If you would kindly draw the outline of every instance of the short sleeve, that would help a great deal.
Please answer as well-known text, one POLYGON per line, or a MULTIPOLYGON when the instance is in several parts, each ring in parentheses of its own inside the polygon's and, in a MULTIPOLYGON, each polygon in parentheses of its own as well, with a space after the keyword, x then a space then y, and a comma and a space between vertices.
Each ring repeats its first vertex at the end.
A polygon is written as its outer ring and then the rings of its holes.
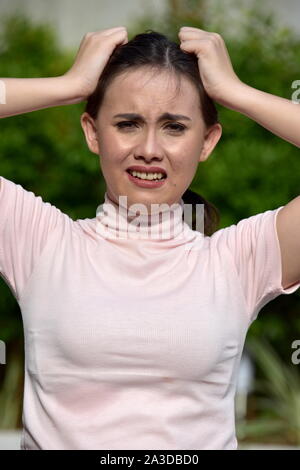
POLYGON ((70 220, 69 216, 63 213, 57 208, 48 202, 44 202, 40 196, 36 196, 33 192, 25 190, 22 186, 0 176, 0 272, 1 276, 10 288, 17 301, 19 301, 22 292, 30 276, 41 253, 54 229, 60 225, 65 224, 70 220))
POLYGON ((247 304, 250 323, 254 321, 262 307, 281 294, 290 294, 295 292, 300 286, 300 281, 285 289, 284 290, 281 283, 282 277, 282 267, 280 247, 276 225, 277 214, 284 206, 258 214, 242 220, 235 224, 220 230, 215 233, 221 246, 224 242, 231 254, 247 304))

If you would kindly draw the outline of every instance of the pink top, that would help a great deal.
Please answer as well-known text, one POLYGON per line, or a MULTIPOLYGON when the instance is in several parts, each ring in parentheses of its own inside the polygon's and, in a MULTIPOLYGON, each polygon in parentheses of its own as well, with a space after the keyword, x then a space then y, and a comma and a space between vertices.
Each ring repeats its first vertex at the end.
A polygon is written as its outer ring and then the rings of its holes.
MULTIPOLYGON (((281 294, 293 294, 300 286, 300 282, 285 290, 281 287, 281 260, 275 222, 280 207, 242 220, 237 224, 219 230, 209 237, 192 230, 182 219, 182 200, 173 220, 173 229, 184 228, 184 236, 164 238, 118 238, 127 216, 123 209, 119 211, 120 223, 116 224, 115 211, 118 207, 105 196, 105 207, 100 205, 95 218, 74 220, 20 185, 0 176, 0 272, 20 306, 24 327, 25 349, 25 376, 21 449, 178 449, 236 449, 234 399, 239 364, 247 331, 263 306, 281 294)), ((141 226, 145 228, 145 221, 142 217, 141 226)))

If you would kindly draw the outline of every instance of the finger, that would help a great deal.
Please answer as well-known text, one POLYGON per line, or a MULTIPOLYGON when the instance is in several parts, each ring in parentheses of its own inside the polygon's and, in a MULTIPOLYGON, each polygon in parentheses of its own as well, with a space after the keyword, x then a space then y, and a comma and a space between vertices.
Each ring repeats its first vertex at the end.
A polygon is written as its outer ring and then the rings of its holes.
POLYGON ((209 32, 204 30, 203 30, 199 28, 191 27, 184 26, 180 28, 180 31, 196 31, 209 32))
POLYGON ((124 26, 118 26, 104 30, 105 31, 109 32, 120 29, 126 29, 126 27, 124 26))
POLYGON ((186 51, 187 52, 197 53, 201 52, 203 53, 211 43, 207 41, 207 39, 202 40, 196 39, 194 40, 190 40, 184 41, 180 44, 180 48, 186 51))
POLYGON ((128 39, 128 34, 126 29, 125 28, 121 28, 119 29, 118 29, 109 33, 107 33, 104 35, 103 36, 103 31, 100 31, 96 33, 94 33, 94 37, 95 37, 101 41, 105 38, 110 41, 119 41, 119 38, 123 38, 123 40, 128 39))
POLYGON ((179 32, 178 35, 180 39, 184 39, 201 38, 212 38, 218 34, 213 32, 209 32, 198 28, 186 27, 187 28, 183 27, 179 32))
POLYGON ((178 35, 180 39, 184 39, 203 38, 210 38, 214 36, 214 33, 210 33, 210 32, 196 30, 196 31, 189 30, 187 31, 181 32, 180 31, 178 35))
MULTIPOLYGON (((194 52, 195 50, 195 48, 194 41, 188 40, 190 41, 182 41, 180 45, 180 48, 187 52, 194 52)), ((198 40, 197 42, 199 42, 198 40)))
POLYGON ((105 35, 109 35, 114 34, 120 31, 125 30, 127 29, 123 26, 118 26, 120 27, 111 28, 106 30, 98 31, 98 32, 103 34, 105 35))

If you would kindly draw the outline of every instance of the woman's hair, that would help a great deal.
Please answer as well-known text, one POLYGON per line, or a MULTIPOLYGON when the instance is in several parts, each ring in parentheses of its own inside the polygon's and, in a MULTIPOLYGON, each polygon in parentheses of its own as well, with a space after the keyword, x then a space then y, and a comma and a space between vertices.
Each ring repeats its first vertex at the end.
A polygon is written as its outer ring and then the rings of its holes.
MULTIPOLYGON (((117 46, 110 57, 100 77, 96 88, 92 94, 88 97, 85 110, 91 117, 95 119, 102 104, 105 92, 115 77, 131 69, 143 67, 151 68, 154 72, 167 70, 177 77, 179 85, 181 76, 189 79, 194 85, 198 91, 200 100, 200 105, 199 110, 202 114, 205 123, 208 127, 218 122, 218 114, 215 105, 204 89, 199 72, 198 64, 198 60, 195 54, 183 51, 178 44, 168 39, 165 35, 148 29, 145 33, 138 34, 125 44, 117 46)), ((184 203, 188 204, 192 204, 192 228, 195 229, 196 215, 196 204, 204 204, 204 234, 209 236, 217 230, 220 222, 220 215, 218 209, 211 203, 195 192, 187 189, 182 196, 184 203)))

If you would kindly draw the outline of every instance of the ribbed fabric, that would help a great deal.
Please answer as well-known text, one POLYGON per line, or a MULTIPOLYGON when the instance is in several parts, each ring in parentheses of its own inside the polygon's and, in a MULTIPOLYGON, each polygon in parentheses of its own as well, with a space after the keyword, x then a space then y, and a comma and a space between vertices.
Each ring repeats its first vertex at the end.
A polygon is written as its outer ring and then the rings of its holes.
POLYGON ((135 204, 131 207, 128 206, 126 195, 121 197, 119 205, 110 199, 107 193, 104 194, 104 203, 97 208, 96 215, 97 222, 96 227, 97 232, 104 238, 115 239, 122 239, 155 241, 159 242, 169 240, 171 241, 163 246, 169 245, 173 246, 175 241, 181 240, 185 243, 189 238, 194 239, 195 237, 187 223, 183 220, 183 216, 188 216, 184 211, 184 203, 182 198, 179 203, 174 203, 171 207, 167 204, 163 204, 159 205, 153 204, 149 210, 142 204, 135 204))
MULTIPOLYGON (((41 197, 0 176, 0 272, 20 306, 24 327, 25 349, 25 381, 24 388, 22 449, 179 449, 236 449, 234 401, 239 364, 248 328, 265 304, 281 294, 290 294, 300 288, 300 282, 285 290, 281 287, 281 260, 276 228, 276 216, 281 207, 242 220, 207 237, 182 223, 181 200, 170 226, 184 236, 155 239, 148 236, 137 238, 134 230, 129 230, 130 236, 120 237, 120 227, 114 217, 115 204, 105 195, 104 201, 95 210, 95 218, 73 220, 41 197)), ((121 211, 121 228, 132 220, 132 215, 121 211)), ((163 234, 171 227, 158 222, 159 231, 163 234)), ((142 218, 140 228, 149 226, 149 219, 142 218)))

